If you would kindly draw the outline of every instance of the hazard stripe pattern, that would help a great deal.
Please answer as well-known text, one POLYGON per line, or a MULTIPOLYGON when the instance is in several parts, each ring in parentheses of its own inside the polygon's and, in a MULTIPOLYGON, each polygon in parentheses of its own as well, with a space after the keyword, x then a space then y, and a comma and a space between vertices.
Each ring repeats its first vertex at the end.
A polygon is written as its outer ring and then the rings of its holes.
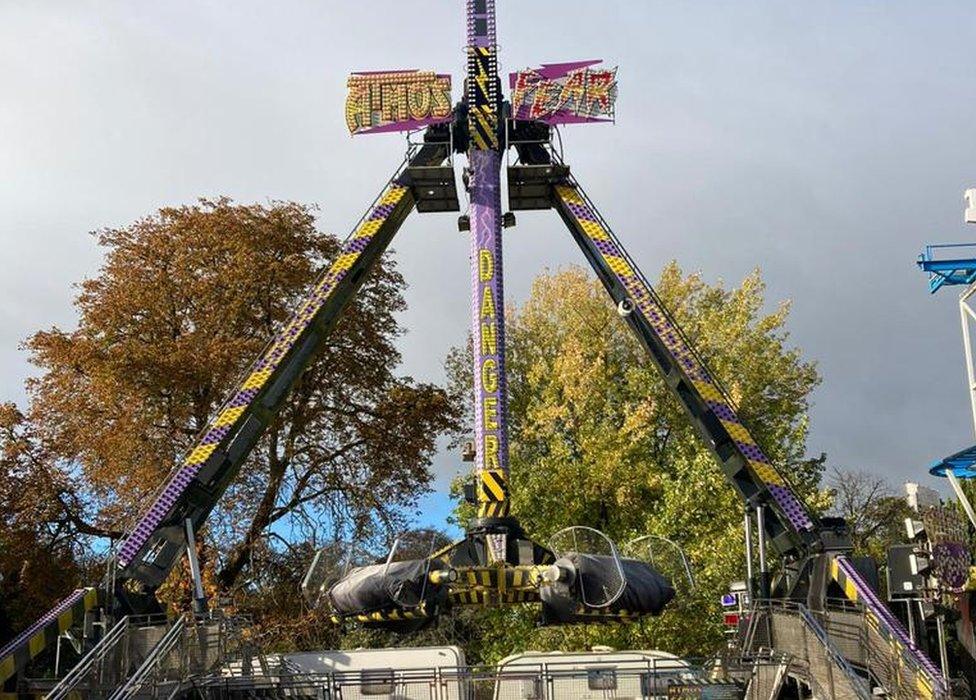
POLYGON ((98 591, 93 588, 78 589, 61 601, 26 630, 13 639, 0 650, 0 686, 12 677, 43 650, 56 642, 60 634, 73 627, 81 624, 86 613, 98 606, 98 591))
POLYGON ((466 12, 467 18, 467 77, 468 129, 472 147, 476 150, 497 150, 499 146, 499 122, 498 111, 501 97, 498 93, 495 12, 495 0, 467 0, 466 12))
POLYGON ((471 141, 475 150, 497 150, 499 146, 499 125, 497 109, 498 102, 497 81, 497 60, 494 48, 468 47, 468 103, 469 109, 468 124, 471 141))
POLYGON ((478 472, 479 488, 478 492, 479 512, 479 517, 490 518, 505 517, 509 514, 508 485, 508 475, 505 470, 483 469, 478 472))

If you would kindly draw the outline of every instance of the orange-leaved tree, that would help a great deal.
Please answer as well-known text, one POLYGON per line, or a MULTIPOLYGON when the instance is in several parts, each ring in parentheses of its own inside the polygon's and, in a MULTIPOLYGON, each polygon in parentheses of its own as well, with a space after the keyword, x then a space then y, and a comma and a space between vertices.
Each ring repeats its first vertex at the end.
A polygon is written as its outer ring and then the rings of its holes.
MULTIPOLYGON (((322 266, 338 253, 339 239, 317 232, 312 208, 289 202, 242 206, 223 198, 160 211, 127 226, 96 232, 107 254, 99 274, 82 282, 75 302, 79 316, 76 330, 51 329, 35 333, 25 345, 40 374, 28 382, 28 419, 52 462, 76 475, 91 514, 90 530, 125 530, 145 506, 152 493, 274 331, 294 310, 322 266)), ((225 590, 241 584, 277 544, 347 535, 366 537, 401 524, 431 479, 429 468, 439 434, 455 424, 452 407, 442 389, 398 375, 397 313, 404 308, 404 281, 390 261, 385 259, 370 275, 210 519, 206 535, 217 583, 225 590)))

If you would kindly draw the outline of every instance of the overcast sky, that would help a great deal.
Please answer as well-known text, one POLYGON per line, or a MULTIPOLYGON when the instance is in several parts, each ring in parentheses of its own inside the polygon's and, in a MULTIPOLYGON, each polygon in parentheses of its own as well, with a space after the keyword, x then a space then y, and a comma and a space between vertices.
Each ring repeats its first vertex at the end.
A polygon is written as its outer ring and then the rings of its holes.
MULTIPOLYGON (((792 298, 791 337, 820 368, 825 380, 814 396, 810 453, 828 452, 832 464, 933 484, 923 468, 932 460, 973 442, 954 289, 930 297, 914 261, 925 242, 970 241, 975 233, 961 223, 963 188, 976 185, 976 97, 973 3, 932 1, 712 2, 498 0, 502 71, 556 61, 598 58, 619 66, 618 124, 565 128, 566 158, 638 263, 651 278, 672 258, 711 281, 737 282, 756 265, 762 268, 772 302, 792 298)), ((32 331, 52 324, 73 325, 72 284, 97 271, 101 255, 88 231, 122 225, 158 208, 225 194, 241 202, 289 199, 321 205, 321 229, 345 234, 390 175, 404 151, 400 135, 349 138, 342 118, 346 75, 353 70, 421 68, 454 73, 456 98, 463 71, 463 4, 460 0, 284 1, 0 0, 0 398, 23 399, 22 382, 30 370, 17 346, 32 331)), ((409 284, 403 369, 418 378, 440 380, 445 351, 464 340, 467 326, 467 244, 450 214, 408 219, 393 247, 409 284)), ((583 260, 552 213, 524 213, 506 235, 507 300, 523 301, 534 274, 583 260)), ((437 460, 442 492, 459 461, 446 454, 437 460)), ((425 502, 425 517, 438 522, 446 505, 442 495, 425 502)))

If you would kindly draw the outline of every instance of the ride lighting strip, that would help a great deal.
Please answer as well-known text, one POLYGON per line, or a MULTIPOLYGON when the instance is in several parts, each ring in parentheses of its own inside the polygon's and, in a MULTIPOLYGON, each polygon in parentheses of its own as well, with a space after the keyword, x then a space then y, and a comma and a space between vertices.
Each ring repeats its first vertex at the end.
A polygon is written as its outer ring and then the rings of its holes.
POLYGON ((499 103, 495 13, 495 0, 467 0, 467 86, 469 134, 474 151, 497 150, 499 146, 499 126, 498 111, 499 103))
POLYGON ((472 321, 475 430, 479 517, 501 518, 509 515, 508 482, 507 398, 505 364, 504 293, 503 283, 500 184, 500 156, 496 151, 473 151, 469 155, 472 167, 470 216, 471 224, 471 245, 472 321))
POLYGON ((125 567, 132 563, 153 534, 170 515, 174 507, 207 460, 240 426, 259 395, 269 384, 283 358, 296 346, 332 296, 337 287, 401 204, 413 206, 413 198, 408 187, 398 184, 396 176, 363 220, 343 244, 339 255, 317 282, 309 295, 285 326, 281 329, 249 371, 241 384, 205 429, 202 435, 167 481, 148 510, 120 546, 118 556, 119 567, 125 567))
POLYGON ((76 590, 6 645, 0 651, 0 686, 12 677, 49 645, 55 643, 59 635, 82 621, 86 613, 98 605, 98 591, 93 588, 83 588, 76 590))

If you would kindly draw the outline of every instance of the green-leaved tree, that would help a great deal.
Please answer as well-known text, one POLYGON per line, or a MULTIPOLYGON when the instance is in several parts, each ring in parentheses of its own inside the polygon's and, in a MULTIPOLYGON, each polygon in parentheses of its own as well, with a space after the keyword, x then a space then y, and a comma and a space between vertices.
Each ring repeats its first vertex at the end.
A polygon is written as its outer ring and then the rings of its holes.
MULTIPOLYGON (((621 320, 600 284, 576 267, 539 276, 523 306, 508 311, 508 363, 513 511, 531 536, 544 543, 556 530, 575 524, 600 529, 619 544, 648 533, 680 543, 690 557, 698 582, 693 591, 684 586, 663 617, 626 626, 592 628, 538 629, 531 624, 535 612, 525 609, 487 611, 479 647, 472 652, 488 661, 527 648, 583 648, 601 643, 621 648, 661 648, 681 654, 699 655, 716 651, 723 637, 719 598, 733 580, 744 579, 743 506, 632 333, 621 320)), ((824 460, 805 458, 809 394, 820 380, 815 367, 789 344, 785 325, 790 307, 786 302, 767 312, 761 275, 754 271, 736 288, 708 284, 697 274, 685 276, 674 262, 663 269, 657 291, 741 409, 741 416, 778 467, 814 507, 824 506, 818 487, 824 460)), ((470 349, 454 349, 447 362, 453 392, 467 405, 470 385, 470 349)), ((463 522, 471 513, 461 506, 457 517, 463 522)))

